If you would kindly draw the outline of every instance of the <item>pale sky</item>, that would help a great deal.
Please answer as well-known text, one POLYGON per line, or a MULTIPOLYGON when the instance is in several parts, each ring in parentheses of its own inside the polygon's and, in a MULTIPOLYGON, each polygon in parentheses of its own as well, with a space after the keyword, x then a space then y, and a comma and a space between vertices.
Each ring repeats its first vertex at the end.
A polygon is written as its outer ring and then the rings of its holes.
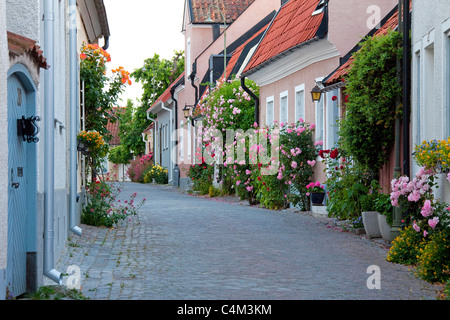
MULTIPOLYGON (((171 59, 175 50, 179 51, 184 49, 184 37, 182 33, 181 34, 185 0, 104 0, 107 13, 110 32, 110 45, 107 51, 111 54, 112 61, 108 65, 112 69, 122 66, 131 73, 136 69, 142 67, 145 59, 152 57, 155 53, 159 54, 161 58, 171 59)), ((120 103, 124 107, 128 98, 134 100, 142 97, 142 89, 139 83, 132 78, 133 84, 127 87, 120 103)))

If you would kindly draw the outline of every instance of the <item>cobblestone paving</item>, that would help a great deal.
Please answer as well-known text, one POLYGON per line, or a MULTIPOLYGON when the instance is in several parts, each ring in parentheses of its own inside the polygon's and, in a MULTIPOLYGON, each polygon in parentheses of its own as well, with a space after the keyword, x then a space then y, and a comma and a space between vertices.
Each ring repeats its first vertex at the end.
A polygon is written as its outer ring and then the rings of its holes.
POLYGON ((68 266, 75 265, 81 269, 81 290, 88 297, 101 300, 132 300, 155 299, 162 300, 221 299, 252 300, 256 299, 271 300, 317 300, 382 299, 387 300, 436 299, 435 287, 414 277, 408 267, 385 262, 387 247, 355 234, 334 230, 328 227, 329 220, 312 217, 308 214, 291 211, 271 211, 245 205, 237 201, 227 202, 184 194, 172 187, 126 183, 121 196, 125 199, 134 192, 138 193, 137 199, 148 198, 146 204, 141 208, 139 216, 114 229, 100 228, 82 225, 83 237, 71 236, 68 246, 57 264, 57 269, 65 273, 68 266), (370 265, 379 265, 381 273, 381 289, 368 289, 366 283, 371 274, 366 273, 370 265))

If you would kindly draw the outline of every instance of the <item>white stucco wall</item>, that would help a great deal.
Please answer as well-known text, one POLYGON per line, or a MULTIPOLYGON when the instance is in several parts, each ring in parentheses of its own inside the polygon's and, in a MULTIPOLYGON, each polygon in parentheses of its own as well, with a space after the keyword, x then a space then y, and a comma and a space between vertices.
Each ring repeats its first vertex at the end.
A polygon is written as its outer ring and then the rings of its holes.
POLYGON ((7 5, 6 12, 7 25, 8 31, 15 33, 34 40, 39 40, 39 23, 40 19, 39 12, 39 0, 6 0, 7 5))
MULTIPOLYGON (((441 140, 450 138, 450 0, 436 0, 432 1, 422 0, 413 0, 412 33, 412 93, 411 118, 412 134, 411 138, 412 146, 420 143, 424 140, 431 140, 436 139, 441 140)), ((450 203, 450 183, 442 179, 438 197, 450 203)), ((418 169, 417 165, 413 163, 413 175, 418 169)))
POLYGON ((9 66, 6 27, 6 0, 0 0, 0 148, 2 151, 0 154, 0 301, 4 296, 5 290, 4 286, 5 284, 3 280, 4 275, 1 271, 6 269, 7 249, 7 230, 8 212, 7 208, 8 198, 8 167, 7 120, 7 73, 9 66))

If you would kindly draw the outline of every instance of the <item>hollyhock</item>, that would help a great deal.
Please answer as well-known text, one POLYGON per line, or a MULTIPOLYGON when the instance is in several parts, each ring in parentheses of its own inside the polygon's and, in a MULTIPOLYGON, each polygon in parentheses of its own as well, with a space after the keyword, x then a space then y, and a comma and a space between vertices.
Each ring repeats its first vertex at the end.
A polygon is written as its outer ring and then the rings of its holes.
POLYGON ((415 221, 413 224, 413 228, 416 232, 420 232, 420 228, 416 223, 415 221))
POLYGON ((434 219, 429 219, 428 222, 429 226, 433 229, 435 229, 435 228, 439 222, 439 218, 437 217, 432 218, 434 219))

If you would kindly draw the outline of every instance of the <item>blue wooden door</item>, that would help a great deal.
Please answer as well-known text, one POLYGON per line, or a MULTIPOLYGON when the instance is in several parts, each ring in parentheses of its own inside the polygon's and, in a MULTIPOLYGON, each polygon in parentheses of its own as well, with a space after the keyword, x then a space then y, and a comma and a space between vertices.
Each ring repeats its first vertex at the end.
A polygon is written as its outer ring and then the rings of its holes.
POLYGON ((27 97, 25 89, 19 78, 13 74, 8 79, 8 137, 9 153, 8 164, 9 176, 8 207, 8 242, 7 265, 7 278, 8 284, 12 292, 16 296, 23 294, 26 290, 26 269, 27 249, 26 245, 27 237, 26 226, 27 228, 26 193, 26 175, 27 143, 17 134, 17 120, 26 115, 27 102, 27 97))

